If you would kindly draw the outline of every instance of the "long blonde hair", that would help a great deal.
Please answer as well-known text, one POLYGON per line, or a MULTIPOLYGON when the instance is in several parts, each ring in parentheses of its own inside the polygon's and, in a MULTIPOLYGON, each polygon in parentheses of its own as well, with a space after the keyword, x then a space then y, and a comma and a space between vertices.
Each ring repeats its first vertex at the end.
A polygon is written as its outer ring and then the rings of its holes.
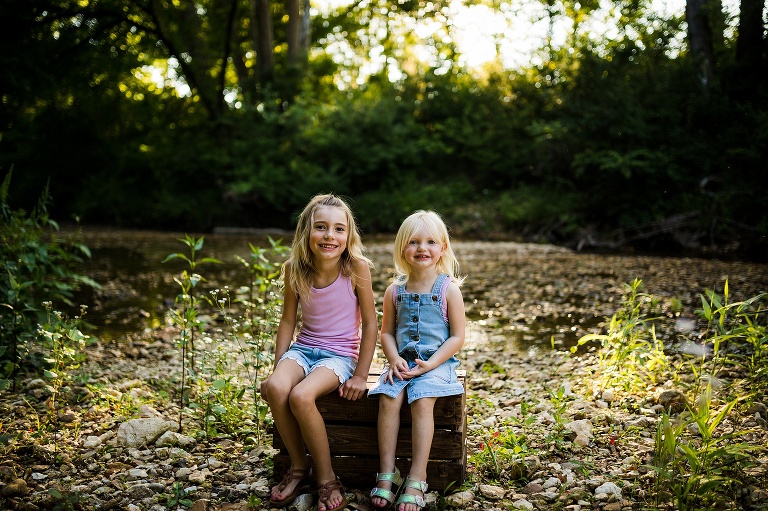
POLYGON ((447 227, 439 214, 433 211, 418 210, 405 219, 402 223, 396 235, 394 246, 394 260, 396 273, 395 282, 401 285, 406 284, 411 274, 411 268, 404 255, 404 251, 414 233, 422 227, 426 227, 431 236, 444 246, 444 253, 438 261, 436 266, 439 273, 447 273, 459 287, 463 282, 465 277, 459 275, 459 263, 451 246, 450 239, 447 227))
POLYGON ((290 285, 299 296, 309 297, 313 279, 317 271, 313 264, 312 253, 310 247, 310 236, 316 210, 320 207, 338 207, 345 213, 348 227, 346 248, 340 258, 340 270, 342 274, 355 280, 354 267, 354 261, 361 260, 373 268, 373 264, 365 255, 365 249, 360 236, 352 210, 342 198, 332 194, 318 194, 311 199, 299 216, 291 248, 290 265, 290 285))

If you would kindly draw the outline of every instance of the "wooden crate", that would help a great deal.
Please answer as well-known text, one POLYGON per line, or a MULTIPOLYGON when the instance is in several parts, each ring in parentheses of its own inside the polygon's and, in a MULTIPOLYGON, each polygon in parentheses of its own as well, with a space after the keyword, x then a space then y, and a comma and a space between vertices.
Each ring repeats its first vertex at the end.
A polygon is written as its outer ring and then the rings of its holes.
MULTIPOLYGON (((345 400, 334 392, 323 397, 316 402, 325 421, 335 471, 345 486, 365 490, 374 486, 376 474, 379 468, 377 433, 378 399, 365 397, 356 401, 345 400)), ((445 490, 451 482, 456 489, 464 482, 466 474, 466 392, 461 395, 438 398, 434 408, 435 431, 429 459, 427 480, 430 490, 445 490)), ((397 452, 397 465, 405 477, 410 468, 411 438, 411 419, 410 408, 406 402, 402 408, 397 452)), ((274 474, 279 477, 289 468, 290 462, 285 446, 277 431, 273 429, 273 447, 281 451, 274 457, 274 474)), ((379 372, 371 371, 368 378, 368 389, 372 388, 378 380, 379 372)), ((466 374, 463 370, 458 372, 459 379, 466 389, 466 374)))

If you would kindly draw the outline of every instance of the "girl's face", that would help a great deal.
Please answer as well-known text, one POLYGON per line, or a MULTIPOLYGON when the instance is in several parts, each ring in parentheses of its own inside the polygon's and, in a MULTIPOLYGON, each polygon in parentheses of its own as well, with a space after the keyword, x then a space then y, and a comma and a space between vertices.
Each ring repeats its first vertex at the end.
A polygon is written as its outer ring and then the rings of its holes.
POLYGON ((436 265, 444 253, 445 247, 443 243, 433 237, 426 227, 421 227, 415 231, 408 241, 404 249, 403 255, 408 264, 413 268, 424 268, 436 265))
POLYGON ((310 250, 313 256, 317 260, 328 260, 340 257, 347 247, 348 229, 348 224, 345 212, 340 208, 328 206, 321 206, 315 209, 310 234, 310 250))

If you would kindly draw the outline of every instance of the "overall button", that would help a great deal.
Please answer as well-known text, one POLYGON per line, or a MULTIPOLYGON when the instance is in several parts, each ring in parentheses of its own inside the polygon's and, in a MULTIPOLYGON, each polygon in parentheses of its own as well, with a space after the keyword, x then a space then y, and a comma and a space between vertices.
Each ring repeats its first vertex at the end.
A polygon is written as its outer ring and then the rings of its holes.
POLYGON ((413 316, 412 319, 413 322, 417 322, 419 321, 419 317, 417 316, 413 316))
POLYGON ((432 295, 432 299, 433 301, 437 301, 438 300, 438 296, 436 295, 432 295))
POLYGON ((416 294, 413 296, 413 300, 417 302, 419 302, 419 296, 420 295, 416 294))
POLYGON ((412 338, 416 341, 419 341, 419 335, 416 335, 412 338))

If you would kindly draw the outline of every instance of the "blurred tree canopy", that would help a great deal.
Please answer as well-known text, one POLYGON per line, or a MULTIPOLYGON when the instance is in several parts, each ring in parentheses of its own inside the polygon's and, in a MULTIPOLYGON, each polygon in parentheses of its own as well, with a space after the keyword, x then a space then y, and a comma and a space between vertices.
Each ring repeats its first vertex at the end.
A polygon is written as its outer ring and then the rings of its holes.
POLYGON ((0 24, 0 167, 15 170, 9 203, 30 205, 48 180, 54 200, 50 212, 63 220, 76 215, 85 224, 204 231, 216 226, 291 227, 295 214, 312 194, 327 190, 349 196, 365 232, 391 231, 415 208, 433 208, 442 213, 457 234, 476 237, 521 236, 581 246, 617 246, 627 243, 675 247, 725 245, 768 253, 768 115, 766 13, 764 1, 689 0, 676 12, 658 12, 650 0, 463 0, 354 0, 321 3, 307 0, 0 0, 3 14, 0 24), (482 29, 489 48, 481 65, 471 64, 462 35, 462 12, 494 14, 482 29), (527 45, 523 63, 507 58, 514 37, 527 45))

